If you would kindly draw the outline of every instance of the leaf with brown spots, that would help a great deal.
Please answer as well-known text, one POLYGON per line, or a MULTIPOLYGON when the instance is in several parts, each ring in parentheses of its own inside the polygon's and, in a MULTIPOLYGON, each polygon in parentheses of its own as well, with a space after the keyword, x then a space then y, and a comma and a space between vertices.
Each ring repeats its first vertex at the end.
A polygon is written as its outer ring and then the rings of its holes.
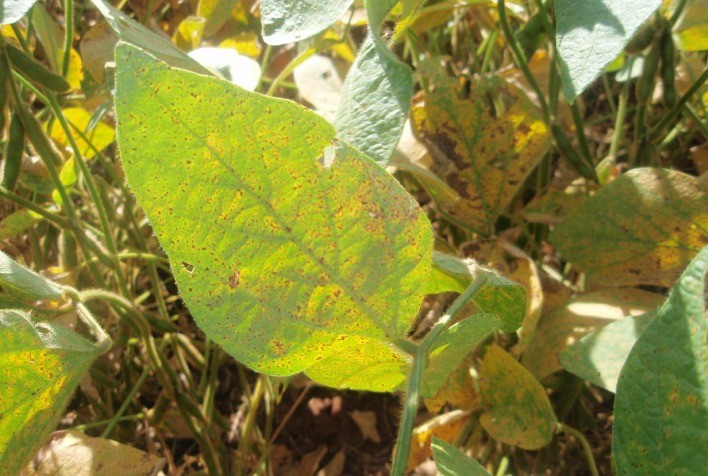
POLYGON ((587 273, 592 282, 606 286, 647 285, 671 286, 691 259, 708 241, 708 192, 698 179, 679 172, 656 168, 641 168, 631 170, 601 189, 594 195, 579 205, 554 229, 549 238, 563 257, 587 273))
POLYGON ((412 112, 412 121, 416 132, 430 150, 436 163, 436 171, 462 198, 446 212, 479 232, 492 234, 497 219, 504 211, 521 187, 524 181, 548 149, 550 142, 550 133, 536 108, 521 90, 497 78, 477 79, 467 97, 458 87, 458 82, 446 74, 440 58, 433 58, 418 64, 418 71, 423 81, 428 84, 424 106, 415 107, 412 112), (494 103, 493 109, 487 103, 494 103))
POLYGON ((239 361, 265 374, 284 376, 304 371, 315 380, 330 386, 385 391, 396 389, 407 377, 409 360, 399 348, 423 299, 431 265, 432 230, 424 212, 392 176, 363 154, 335 139, 335 129, 321 117, 292 102, 251 93, 223 81, 168 67, 135 47, 120 43, 117 49, 116 107, 121 158, 129 182, 170 259, 180 292, 200 328, 239 361), (191 271, 180 264, 189 263, 191 271))
POLYGON ((0 415, 0 476, 14 476, 35 453, 56 425, 81 378, 99 353, 94 345, 66 328, 49 322, 33 322, 28 314, 17 311, 0 311, 0 415))
POLYGON ((705 451, 708 446, 708 355, 706 343, 708 330, 705 296, 708 267, 708 246, 704 248, 689 265, 670 294, 668 299, 638 339, 620 373, 615 401, 615 420, 613 428, 613 454, 619 474, 706 474, 706 460, 705 451))
POLYGON ((549 399, 540 383, 522 366, 500 347, 492 345, 485 354, 480 371, 480 385, 483 402, 490 407, 480 418, 480 422, 484 429, 496 439, 504 443, 531 450, 539 449, 546 445, 551 439, 557 423, 549 399))

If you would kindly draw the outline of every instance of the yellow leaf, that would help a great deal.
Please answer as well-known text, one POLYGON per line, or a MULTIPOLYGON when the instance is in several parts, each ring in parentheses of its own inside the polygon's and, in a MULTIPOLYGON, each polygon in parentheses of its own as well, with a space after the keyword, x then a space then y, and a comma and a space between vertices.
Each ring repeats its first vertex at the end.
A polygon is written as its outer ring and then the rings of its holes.
MULTIPOLYGON (((69 123, 74 129, 72 134, 83 156, 87 161, 96 156, 95 150, 101 151, 111 144, 115 138, 115 133, 112 127, 104 123, 99 121, 93 129, 87 131, 92 115, 81 107, 63 109, 63 113, 69 123), (84 140, 76 130, 81 131, 87 138, 90 141, 91 145, 84 140)), ((51 123, 49 130, 50 137, 65 150, 71 150, 69 142, 60 124, 56 120, 51 123)))
POLYGON ((202 41, 202 37, 206 24, 206 18, 195 16, 189 16, 182 21, 173 35, 172 40, 177 47, 185 51, 190 51, 200 46, 202 41))

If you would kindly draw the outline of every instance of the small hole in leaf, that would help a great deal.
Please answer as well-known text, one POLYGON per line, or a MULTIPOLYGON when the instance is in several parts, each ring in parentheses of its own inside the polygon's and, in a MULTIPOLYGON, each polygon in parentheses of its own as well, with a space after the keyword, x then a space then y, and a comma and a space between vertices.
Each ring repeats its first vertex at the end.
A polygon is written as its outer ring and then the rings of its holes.
POLYGON ((191 274, 194 270, 194 266, 191 264, 184 261, 182 261, 181 264, 186 271, 191 274))
POLYGON ((231 289, 235 289, 240 283, 240 275, 238 270, 234 270, 233 274, 229 277, 228 284, 231 289))

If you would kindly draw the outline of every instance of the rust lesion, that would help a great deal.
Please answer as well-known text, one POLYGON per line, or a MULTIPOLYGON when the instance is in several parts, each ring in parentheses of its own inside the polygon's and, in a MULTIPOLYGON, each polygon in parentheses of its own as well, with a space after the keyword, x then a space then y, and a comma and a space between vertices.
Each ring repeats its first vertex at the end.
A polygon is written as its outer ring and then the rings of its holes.
POLYGON ((240 274, 238 270, 234 270, 234 271, 231 275, 228 280, 228 284, 231 289, 234 289, 239 286, 240 282, 240 274))

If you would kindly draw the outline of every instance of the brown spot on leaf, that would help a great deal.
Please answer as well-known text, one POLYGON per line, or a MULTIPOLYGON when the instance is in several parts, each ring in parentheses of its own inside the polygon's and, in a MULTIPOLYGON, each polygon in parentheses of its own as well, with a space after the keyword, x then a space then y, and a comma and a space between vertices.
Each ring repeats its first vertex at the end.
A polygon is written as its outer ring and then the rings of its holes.
POLYGON ((230 276, 228 280, 228 284, 231 289, 235 289, 240 283, 240 275, 238 270, 234 270, 233 274, 230 276))

